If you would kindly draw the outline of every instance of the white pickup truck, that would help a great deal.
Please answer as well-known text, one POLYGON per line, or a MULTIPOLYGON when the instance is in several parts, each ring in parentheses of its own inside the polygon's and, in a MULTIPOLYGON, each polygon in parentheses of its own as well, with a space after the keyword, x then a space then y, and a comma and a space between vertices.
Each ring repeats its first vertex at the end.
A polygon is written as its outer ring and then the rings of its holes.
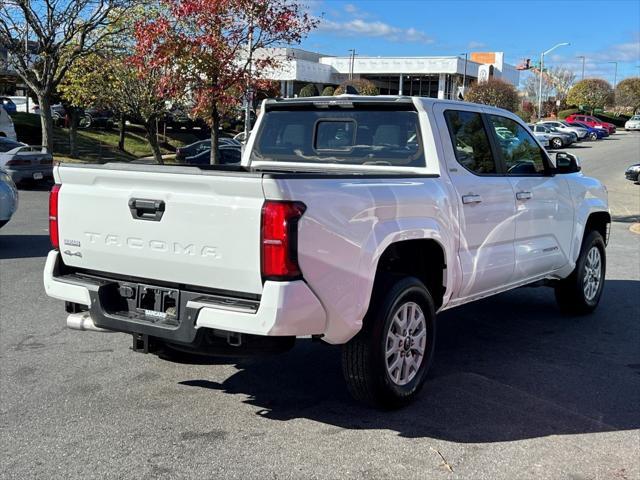
POLYGON ((43 280, 48 295, 66 301, 69 328, 132 333, 135 351, 185 351, 211 355, 242 355, 286 350, 301 336, 343 345, 344 373, 349 390, 358 399, 386 408, 403 405, 415 396, 423 384, 434 354, 437 312, 531 283, 553 287, 561 309, 576 314, 590 313, 599 303, 605 279, 605 246, 611 222, 604 185, 581 174, 577 158, 561 152, 552 160, 520 119, 507 111, 468 103, 421 98, 344 96, 266 101, 239 165, 203 167, 129 164, 61 164, 54 169, 56 184, 50 196, 50 232, 54 249, 48 255, 43 280), (510 130, 509 139, 495 132, 510 130))

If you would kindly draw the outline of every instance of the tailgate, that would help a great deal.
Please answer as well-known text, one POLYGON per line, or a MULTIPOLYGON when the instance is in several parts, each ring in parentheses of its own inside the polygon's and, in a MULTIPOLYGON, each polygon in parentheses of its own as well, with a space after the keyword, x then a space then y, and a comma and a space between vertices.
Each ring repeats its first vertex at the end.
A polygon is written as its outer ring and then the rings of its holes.
POLYGON ((59 196, 59 227, 60 249, 64 263, 70 266, 141 278, 238 292, 261 293, 260 242, 261 209, 264 201, 261 175, 248 173, 207 171, 195 168, 135 165, 111 166, 63 166, 57 168, 56 181, 62 184, 59 196))

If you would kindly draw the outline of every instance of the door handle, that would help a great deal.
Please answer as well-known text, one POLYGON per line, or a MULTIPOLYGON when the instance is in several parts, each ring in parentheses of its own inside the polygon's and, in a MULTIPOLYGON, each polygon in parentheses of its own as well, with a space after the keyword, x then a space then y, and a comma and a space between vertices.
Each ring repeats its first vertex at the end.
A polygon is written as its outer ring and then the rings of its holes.
POLYGON ((481 203, 482 199, 480 195, 470 194, 468 195, 464 195, 462 196, 462 200, 463 204, 468 204, 481 203))
POLYGON ((516 195, 517 200, 527 200, 532 198, 532 193, 528 191, 519 191, 521 192, 517 192, 516 195))
POLYGON ((132 198, 127 202, 132 216, 135 219, 151 221, 160 221, 165 211, 165 202, 161 200, 156 200, 132 198))

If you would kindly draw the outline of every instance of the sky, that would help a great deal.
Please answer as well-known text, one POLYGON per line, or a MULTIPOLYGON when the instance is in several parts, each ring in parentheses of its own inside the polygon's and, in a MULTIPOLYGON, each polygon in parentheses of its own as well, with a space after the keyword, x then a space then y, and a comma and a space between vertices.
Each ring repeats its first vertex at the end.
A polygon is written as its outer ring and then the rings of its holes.
POLYGON ((352 48, 361 56, 439 56, 457 55, 475 51, 500 51, 505 53, 505 61, 516 66, 526 57, 539 63, 540 53, 561 42, 570 42, 569 46, 560 47, 545 57, 545 66, 561 66, 573 70, 580 80, 582 73, 582 60, 578 56, 585 56, 585 77, 600 77, 614 83, 615 64, 607 62, 617 62, 617 81, 630 76, 640 76, 640 0, 475 0, 303 0, 307 7, 320 21, 318 28, 302 43, 302 48, 331 55, 347 56, 352 48))

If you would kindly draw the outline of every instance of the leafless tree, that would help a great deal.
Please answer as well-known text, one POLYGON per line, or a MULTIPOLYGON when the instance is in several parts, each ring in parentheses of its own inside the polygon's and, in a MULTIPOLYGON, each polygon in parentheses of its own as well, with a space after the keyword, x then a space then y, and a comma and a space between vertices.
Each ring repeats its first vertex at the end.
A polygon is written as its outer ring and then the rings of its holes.
POLYGON ((133 4, 133 0, 0 0, 0 47, 5 48, 9 53, 11 65, 27 85, 36 94, 39 103, 42 132, 42 144, 51 152, 53 148, 53 123, 51 111, 51 99, 56 89, 68 70, 78 58, 90 52, 108 36, 117 33, 117 29, 107 27, 126 15, 128 10, 133 4))
POLYGON ((569 91, 575 82, 576 76, 573 71, 560 66, 552 68, 548 73, 553 80, 553 84, 556 95, 556 99, 563 101, 566 99, 569 91))

